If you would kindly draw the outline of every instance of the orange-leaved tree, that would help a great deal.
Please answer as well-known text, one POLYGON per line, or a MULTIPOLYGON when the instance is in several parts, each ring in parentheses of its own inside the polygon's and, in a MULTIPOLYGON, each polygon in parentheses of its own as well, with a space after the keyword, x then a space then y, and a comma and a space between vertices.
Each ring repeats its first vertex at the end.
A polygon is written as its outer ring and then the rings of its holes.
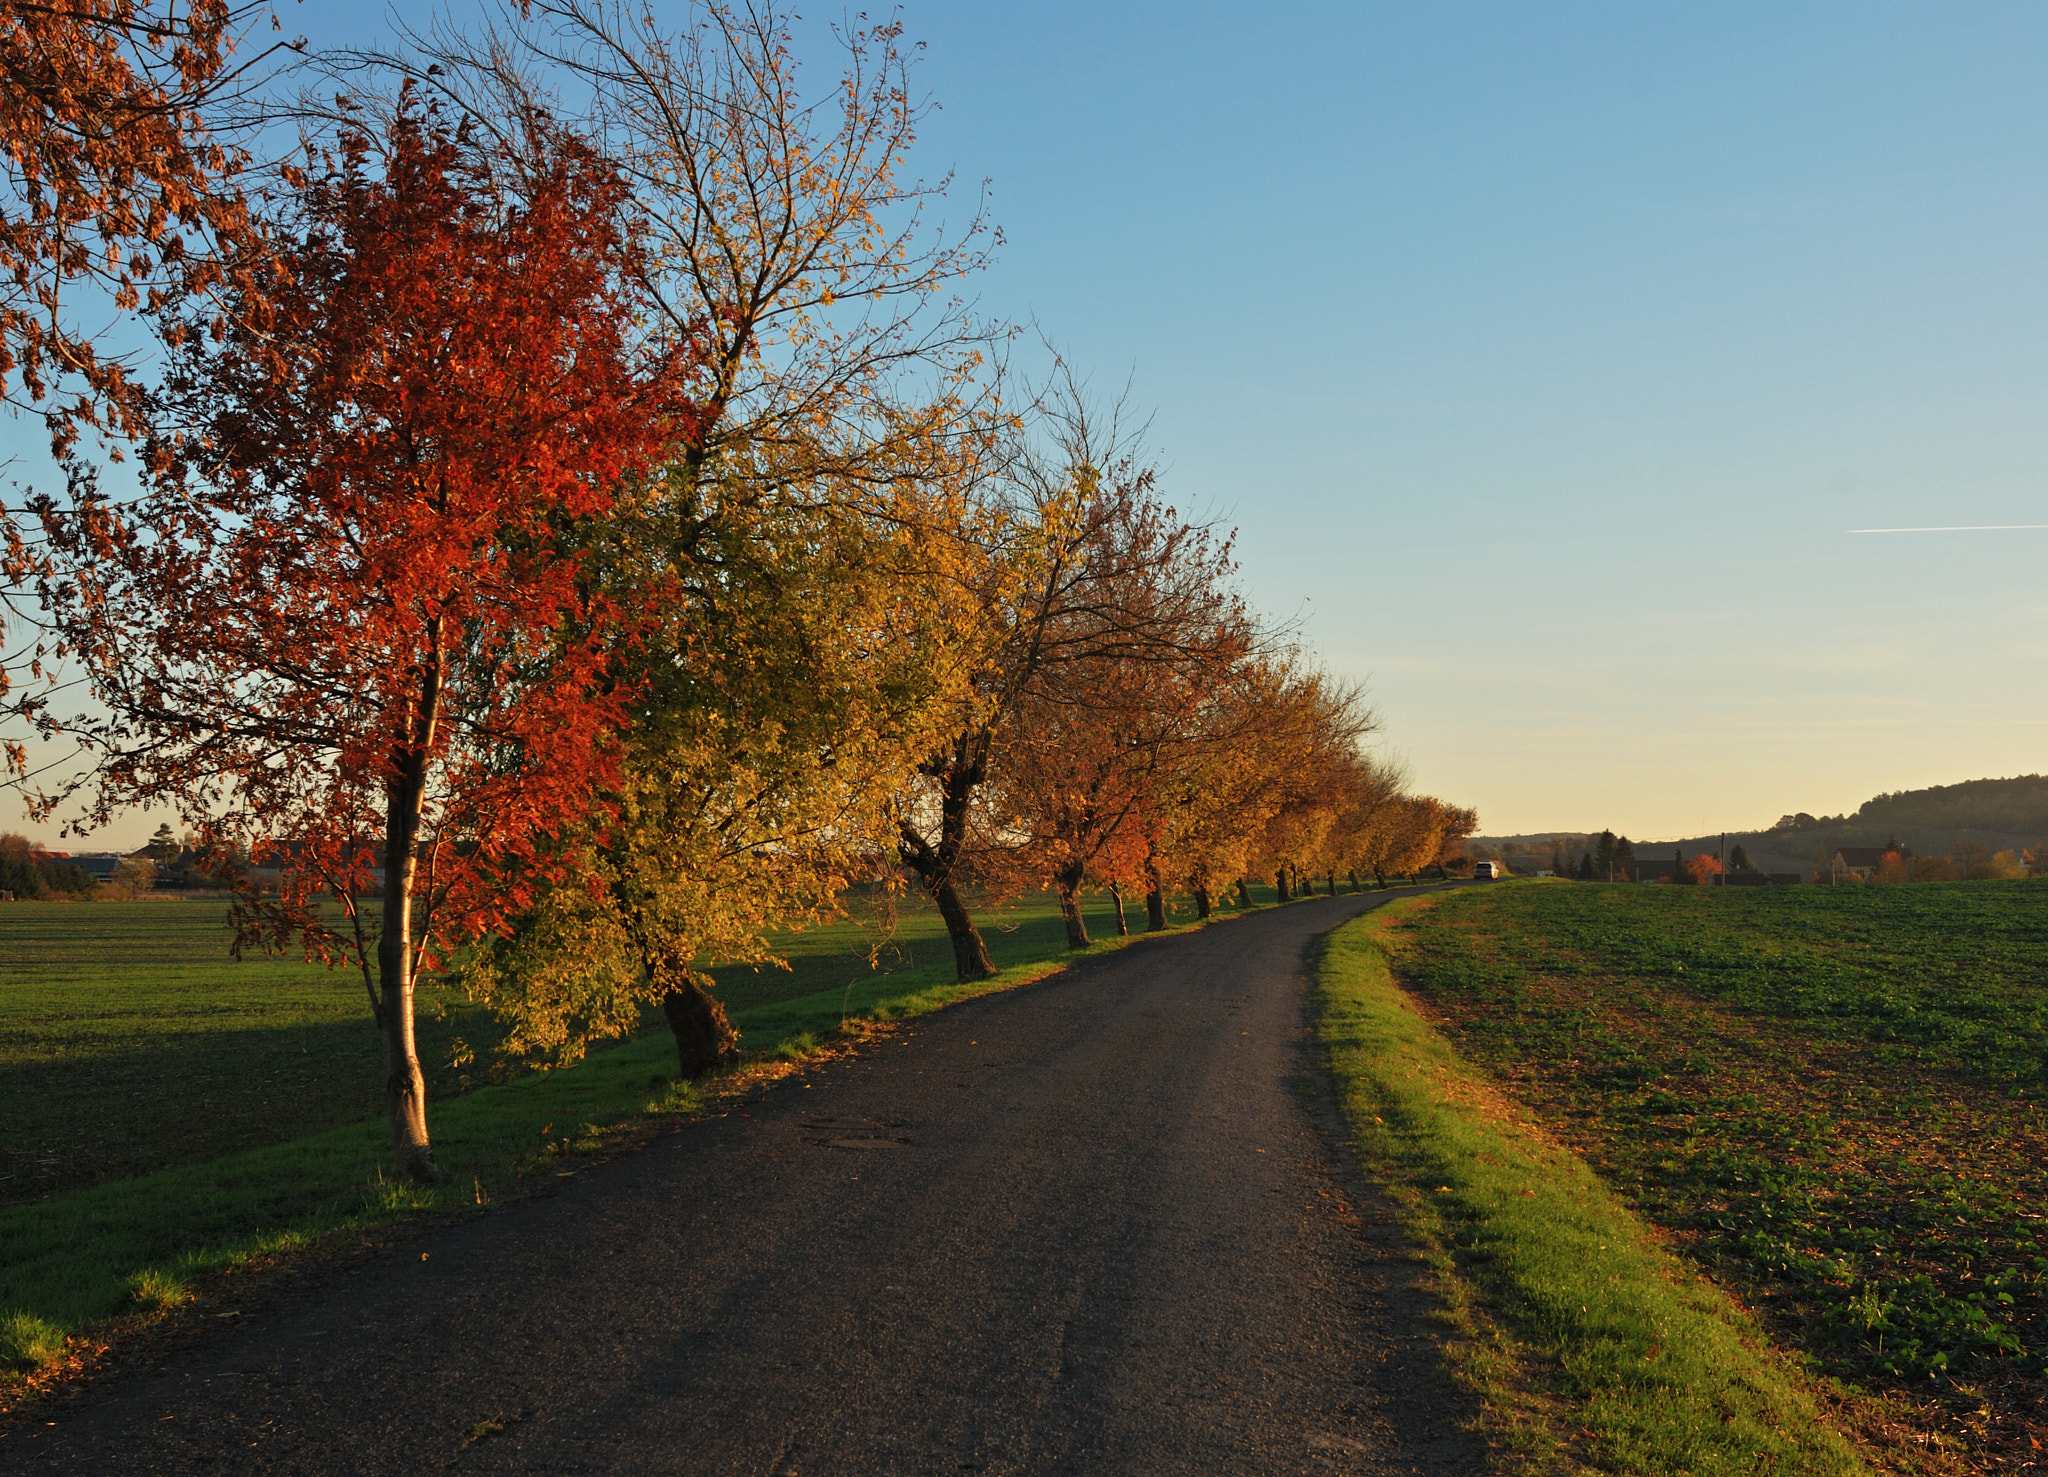
MULTIPOLYGON (((106 427, 125 439, 139 439, 145 425, 133 355, 107 348, 111 327, 138 310, 153 311, 178 298, 218 292, 235 271, 245 293, 254 287, 250 216, 235 182, 245 157, 209 124, 208 107, 250 80, 252 67, 277 47, 232 63, 234 47, 269 5, 203 0, 180 5, 131 0, 67 0, 62 5, 6 0, 0 4, 0 398, 13 410, 43 415, 58 456, 69 453, 82 426, 106 427)), ((42 551, 15 508, 0 502, 0 622, 13 615, 17 640, 35 624, 18 602, 43 564, 42 551)), ((48 652, 29 634, 18 651, 0 646, 0 698, 10 691, 10 672, 39 675, 48 652)), ((10 739, 5 760, 19 772, 27 751, 10 739)), ((32 718, 42 705, 31 699, 21 710, 32 718)))
POLYGON ((240 260, 250 224, 246 205, 231 183, 244 158, 215 137, 201 109, 239 74, 229 65, 235 42, 267 5, 199 0, 180 6, 123 0, 72 0, 54 6, 6 0, 0 11, 0 287, 0 390, 10 404, 46 413, 61 451, 81 426, 110 422, 126 434, 140 429, 130 362, 104 352, 98 336, 107 310, 156 309, 174 297, 221 288, 240 260))
POLYGON ((279 228, 283 269, 262 314, 230 314, 221 337, 188 332, 171 365, 161 413, 185 427, 140 500, 117 507, 86 494, 47 522, 67 566, 55 604, 112 717, 82 728, 100 755, 92 801, 99 819, 134 801, 169 800, 220 847, 240 840, 282 874, 274 896, 248 891, 233 910, 239 946, 291 947, 360 970, 383 1039, 385 1096, 401 1175, 436 1178, 413 1028, 414 980, 460 944, 499 927, 549 865, 551 835, 586 818, 614 763, 604 739, 625 698, 608 676, 609 629, 632 614, 598 607, 567 541, 655 453, 679 416, 685 355, 645 347, 623 287, 637 271, 616 177, 579 139, 553 134, 510 196, 473 134, 406 106, 380 134, 344 133, 329 170, 298 193, 279 228))
POLYGON ((898 806, 897 854, 946 923, 959 978, 973 981, 996 972, 968 906, 966 883, 987 880, 1000 892, 1029 877, 1016 854, 1024 838, 1017 807, 1004 803, 1005 768, 1044 736, 1024 710, 1060 702, 1059 686, 1085 664, 1096 669, 1086 684, 1106 692, 1120 671, 1198 666, 1221 632, 1247 623, 1226 580, 1232 565, 1231 542, 1209 526, 1189 521, 1157 497, 1155 473, 1120 424, 1122 406, 1100 415, 1063 363, 1038 410, 1046 444, 1016 447, 995 497, 1003 514, 973 585, 981 640, 970 699, 961 703, 898 806))
POLYGON ((1266 715, 1258 736, 1262 824, 1245 853, 1247 860, 1273 873, 1279 898, 1287 901, 1298 887, 1311 887, 1314 872, 1335 869, 1333 831, 1352 794, 1353 773, 1362 760, 1360 745, 1377 726, 1377 717, 1364 700, 1363 688, 1303 663, 1297 654, 1288 654, 1270 673, 1260 703, 1266 715))
POLYGON ((1186 523, 1149 493, 1149 481, 1120 475, 1087 511, 1069 555, 1082 583, 1040 608, 1035 670, 1024 673, 994 738, 988 788, 1008 834, 983 849, 981 870, 1014 885, 1051 886, 1059 899, 1071 948, 1089 943, 1078 900, 1084 879, 1145 890, 1154 928, 1163 926, 1158 848, 1180 775, 1204 750, 1223 740, 1214 695, 1230 685, 1232 670, 1253 649, 1258 633, 1231 585, 1230 543, 1186 523))
POLYGON ((1477 815, 1471 809, 1452 806, 1432 796, 1404 796, 1392 807, 1393 819, 1387 847, 1378 865, 1388 873, 1411 876, 1430 866, 1439 865, 1451 846, 1477 828, 1477 815))

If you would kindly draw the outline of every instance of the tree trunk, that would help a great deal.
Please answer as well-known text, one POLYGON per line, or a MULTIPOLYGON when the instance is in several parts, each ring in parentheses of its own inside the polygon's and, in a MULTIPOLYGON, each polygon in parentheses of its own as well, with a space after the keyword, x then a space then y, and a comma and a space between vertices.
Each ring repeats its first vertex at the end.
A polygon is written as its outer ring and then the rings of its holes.
POLYGON ((1117 933, 1119 937, 1128 937, 1129 931, 1124 901, 1122 896, 1120 883, 1112 882, 1109 889, 1113 900, 1117 933))
POLYGON ((381 1041, 385 1099, 393 1138, 395 1175, 402 1180, 437 1183, 445 1177, 432 1157, 426 1119, 426 1092, 415 1035, 412 918, 412 895, 416 872, 420 815, 424 797, 426 754, 430 751, 439 694, 439 672, 429 673, 421 716, 409 741, 394 748, 391 777, 387 781, 383 925, 378 947, 380 986, 377 1015, 381 1041))
POLYGON ((1211 916, 1212 907, 1209 891, 1205 885, 1199 885, 1194 891, 1194 896, 1198 918, 1206 920, 1211 916))
POLYGON ((957 980, 971 981, 989 978, 998 973, 986 946, 950 876, 946 874, 935 885, 927 883, 927 890, 937 905, 947 928, 955 957, 957 980))
POLYGON ((1147 925, 1148 931, 1161 931, 1167 926, 1167 922, 1162 888, 1156 875, 1148 875, 1148 885, 1146 897, 1147 925))
POLYGON ((1337 895, 1335 884, 1335 880, 1334 873, 1326 873, 1326 883, 1329 896, 1334 897, 1337 895))
POLYGON ((1347 874, 1355 896, 1362 891, 1356 871, 1354 871, 1347 874))
POLYGON ((1236 889, 1241 907, 1246 910, 1250 910, 1253 906, 1248 887, 1248 879, 1240 878, 1236 884, 1236 889))
POLYGON ((1276 885, 1277 901, 1283 903, 1290 901, 1292 896, 1289 887, 1287 870, 1283 867, 1276 872, 1276 885))
POLYGON ((981 759, 969 755, 970 740, 963 738, 955 742, 954 763, 943 773, 940 836, 936 849, 906 823, 899 827, 899 854, 915 873, 942 915, 954 950, 957 979, 964 982, 988 978, 998 972, 955 884, 955 868, 964 849, 967 813, 973 790, 980 781, 981 759))
POLYGON ((1078 892, 1082 871, 1080 866, 1068 866, 1055 875, 1055 884, 1069 949, 1086 948, 1090 943, 1079 903, 1078 892))
POLYGON ((686 967, 664 969, 659 973, 671 982, 662 999, 662 1011, 676 1039, 679 1075, 686 1080, 702 1077, 738 1054, 738 1033, 730 1023, 722 1003, 705 990, 693 972, 686 967))

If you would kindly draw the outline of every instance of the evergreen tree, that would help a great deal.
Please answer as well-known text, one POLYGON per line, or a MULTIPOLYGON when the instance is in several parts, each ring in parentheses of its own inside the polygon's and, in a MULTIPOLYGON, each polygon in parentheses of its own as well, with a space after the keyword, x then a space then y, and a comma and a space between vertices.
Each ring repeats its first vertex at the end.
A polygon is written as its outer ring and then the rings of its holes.
POLYGON ((37 900, 61 897, 90 897, 96 885, 91 875, 79 867, 59 859, 37 859, 27 838, 10 833, 0 835, 0 890, 20 900, 37 900))
POLYGON ((1594 875, 1599 880, 1613 880, 1616 857, 1617 836, 1610 830, 1603 830, 1597 839, 1593 854, 1594 875))

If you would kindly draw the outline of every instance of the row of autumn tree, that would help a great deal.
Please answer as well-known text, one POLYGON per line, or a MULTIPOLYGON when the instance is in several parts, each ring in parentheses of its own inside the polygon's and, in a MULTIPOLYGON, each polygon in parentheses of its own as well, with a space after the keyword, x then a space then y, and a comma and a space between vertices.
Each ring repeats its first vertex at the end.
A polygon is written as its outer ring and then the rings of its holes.
POLYGON ((1063 367, 1029 395, 1001 370, 1006 333, 976 321, 956 293, 985 263, 981 215, 950 235, 926 220, 942 192, 902 173, 920 119, 895 24, 844 34, 848 68, 822 104, 799 101, 789 29, 772 8, 700 6, 680 35, 597 0, 541 0, 491 36, 415 35, 408 55, 325 58, 352 91, 294 106, 304 149, 266 169, 208 127, 246 13, 204 4, 176 14, 103 0, 70 11, 1 6, 0 66, 54 84, 10 98, 14 294, 4 321, 8 394, 48 415, 69 484, 7 519, 11 609, 34 648, 12 656, 15 713, 84 748, 85 777, 39 794, 44 812, 82 800, 87 824, 137 805, 170 806, 222 857, 239 848, 282 880, 234 903, 238 948, 296 949, 359 973, 379 1027, 399 1172, 436 1178, 412 1023, 415 980, 452 966, 511 1023, 507 1049, 558 1062, 664 1008, 686 1073, 709 1069, 734 1045, 704 966, 769 960, 771 933, 832 917, 852 882, 907 880, 942 914, 963 980, 994 972, 972 910, 1030 888, 1053 889, 1078 946, 1085 889, 1141 898, 1155 927, 1170 893, 1210 902, 1248 879, 1414 872, 1474 824, 1471 814, 1404 791, 1399 772, 1367 754, 1368 709, 1257 619, 1235 592, 1229 539, 1166 503, 1139 446, 1063 367), (146 320, 161 351, 153 374, 91 353, 56 290, 100 283, 110 305, 146 320), (124 465, 81 454, 81 428, 134 453, 124 465), (87 683, 95 705, 61 716, 58 679, 87 683))

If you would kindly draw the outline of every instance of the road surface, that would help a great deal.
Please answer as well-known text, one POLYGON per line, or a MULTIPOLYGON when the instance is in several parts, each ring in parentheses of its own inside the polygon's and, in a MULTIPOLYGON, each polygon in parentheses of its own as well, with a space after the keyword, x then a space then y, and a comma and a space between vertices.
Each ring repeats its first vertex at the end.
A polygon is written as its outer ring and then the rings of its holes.
POLYGON ((119 1372, 0 1438, 0 1470, 181 1473, 660 1472, 801 1477, 954 1474, 1477 1473, 1482 1455, 1426 1336, 1428 1303, 1385 1211, 1346 1174, 1319 1094, 1306 1030, 1305 951, 1317 935, 1388 895, 1308 901, 1091 959, 1036 985, 962 1004, 636 1152, 554 1181, 552 1191, 413 1239, 176 1349, 164 1366, 119 1372))

